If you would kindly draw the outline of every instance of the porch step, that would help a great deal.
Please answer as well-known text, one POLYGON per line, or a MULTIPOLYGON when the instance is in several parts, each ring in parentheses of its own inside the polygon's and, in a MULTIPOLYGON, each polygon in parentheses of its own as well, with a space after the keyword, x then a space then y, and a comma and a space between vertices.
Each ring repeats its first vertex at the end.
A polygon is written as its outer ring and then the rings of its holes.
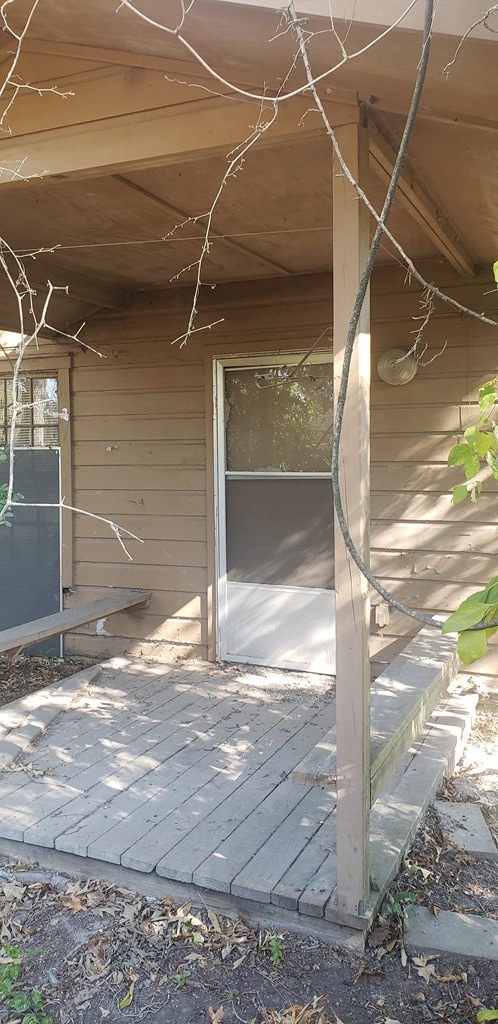
POLYGON ((119 611, 148 602, 152 596, 150 592, 139 590, 112 590, 110 596, 90 602, 86 602, 69 609, 22 624, 0 632, 0 653, 8 653, 12 661, 23 649, 50 637, 69 631, 79 626, 93 622, 119 611))
POLYGON ((363 915, 353 917, 338 910, 333 897, 325 909, 325 918, 333 922, 364 929, 369 928, 390 884, 396 876, 403 858, 412 841, 428 807, 433 801, 444 778, 451 777, 455 765, 461 756, 473 725, 478 701, 478 694, 457 692, 466 677, 459 677, 450 687, 450 691, 433 712, 426 727, 414 745, 414 752, 403 759, 380 798, 375 803, 370 814, 370 835, 369 858, 371 885, 370 898, 363 915))
MULTIPOLYGON (((370 804, 372 806, 399 762, 421 731, 440 699, 442 692, 457 674, 459 663, 454 639, 442 635, 429 627, 424 627, 372 684, 370 714, 371 731, 370 804)), ((336 787, 336 729, 335 724, 292 772, 292 781, 307 786, 318 786, 334 791, 336 787)))

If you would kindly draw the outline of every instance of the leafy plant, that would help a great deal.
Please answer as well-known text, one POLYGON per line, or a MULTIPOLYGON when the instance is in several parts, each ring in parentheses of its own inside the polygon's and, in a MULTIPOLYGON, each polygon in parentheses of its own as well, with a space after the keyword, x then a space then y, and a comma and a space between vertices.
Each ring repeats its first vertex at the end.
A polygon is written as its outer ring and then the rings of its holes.
POLYGON ((281 934, 276 934, 272 932, 259 932, 258 947, 261 952, 268 952, 272 965, 278 966, 283 962, 284 952, 284 936, 281 934))
POLYGON ((184 969, 182 969, 174 975, 174 979, 176 984, 177 989, 185 988, 188 980, 188 972, 184 969))
POLYGON ((44 1012, 44 1002, 42 994, 36 989, 16 988, 22 972, 22 954, 18 947, 3 942, 0 946, 0 1002, 22 1015, 19 1019, 20 1024, 53 1024, 53 1018, 47 1016, 44 1012))
POLYGON ((498 480, 498 425, 492 418, 491 413, 498 400, 498 378, 494 378, 480 388, 478 394, 480 417, 478 424, 468 427, 464 433, 464 440, 451 448, 448 457, 448 466, 453 467, 462 466, 467 484, 459 484, 454 487, 452 499, 455 505, 468 498, 475 503, 482 489, 482 482, 476 477, 487 466, 493 478, 498 480))
MULTIPOLYGON (((453 490, 453 503, 457 504, 469 497, 475 503, 482 490, 482 482, 478 475, 485 471, 498 481, 498 424, 493 418, 492 413, 498 402, 498 378, 494 378, 479 388, 478 401, 481 416, 477 425, 467 428, 464 434, 464 440, 451 449, 448 456, 448 466, 462 466, 467 483, 457 485, 453 490)), ((457 652, 463 664, 469 665, 484 655, 489 638, 497 631, 498 625, 486 628, 485 624, 498 619, 498 577, 494 577, 482 589, 463 601, 455 612, 446 620, 442 633, 458 633, 457 652)), ((495 275, 498 271, 495 263, 495 275)))
POLYGON ((387 920, 395 918, 402 926, 408 923, 410 913, 419 896, 416 890, 405 890, 398 892, 389 892, 382 903, 380 913, 382 918, 387 920))

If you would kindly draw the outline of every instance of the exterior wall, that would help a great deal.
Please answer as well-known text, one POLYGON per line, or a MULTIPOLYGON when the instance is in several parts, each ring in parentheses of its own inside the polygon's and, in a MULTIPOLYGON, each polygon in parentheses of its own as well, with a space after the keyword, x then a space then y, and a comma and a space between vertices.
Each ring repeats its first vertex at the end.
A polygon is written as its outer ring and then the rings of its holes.
MULTIPOLYGON (((151 588, 154 596, 148 609, 123 612, 66 638, 66 650, 102 656, 119 653, 205 657, 212 652, 213 515, 211 366, 213 355, 306 350, 331 321, 331 282, 325 275, 285 281, 263 281, 205 291, 199 327, 224 316, 223 324, 192 337, 186 347, 170 344, 184 329, 189 291, 157 293, 137 297, 127 313, 110 314, 88 323, 84 339, 105 357, 72 347, 71 410, 73 445, 73 505, 113 519, 145 542, 126 542, 134 561, 130 561, 107 526, 85 515, 74 516, 74 592, 66 594, 66 605, 100 596, 108 586, 151 588)), ((477 387, 496 373, 496 331, 439 305, 424 334, 426 361, 413 381, 399 389, 382 383, 375 370, 378 356, 389 347, 408 349, 419 323, 418 290, 406 286, 400 272, 387 268, 378 272, 372 294, 372 568, 395 595, 416 608, 449 611, 478 584, 496 573, 496 484, 489 483, 478 503, 452 507, 449 495, 460 474, 446 467, 447 452, 466 426, 475 421, 477 387), (430 361, 446 342, 445 351, 430 361)), ((391 613, 382 631, 373 623, 375 657, 391 659, 397 638, 417 631, 415 621, 391 613)), ((449 278, 449 293, 475 308, 498 308, 497 296, 487 280, 453 284, 449 278)), ((48 367, 51 354, 62 350, 50 345, 40 354, 48 367)), ((493 673, 495 655, 488 655, 481 671, 493 673)))
MULTIPOLYGON (((415 380, 399 388, 382 383, 375 371, 379 355, 389 348, 408 348, 418 327, 422 310, 407 296, 400 277, 394 289, 392 274, 381 275, 372 305, 373 330, 372 388, 371 565, 386 587, 412 608, 449 612, 476 588, 497 573, 497 484, 491 480, 485 481, 483 494, 474 506, 469 500, 455 507, 450 502, 451 487, 464 480, 461 470, 447 468, 448 451, 462 436, 464 429, 478 420, 476 401, 479 386, 497 374, 496 329, 457 314, 440 304, 423 335, 427 350, 415 380)), ((453 283, 444 289, 461 303, 497 318, 498 295, 487 279, 453 283)), ((388 662, 399 647, 394 638, 410 635, 418 629, 417 622, 391 610, 387 626, 381 630, 373 624, 372 654, 388 662)), ((498 673, 498 655, 492 651, 476 668, 479 674, 498 673)))

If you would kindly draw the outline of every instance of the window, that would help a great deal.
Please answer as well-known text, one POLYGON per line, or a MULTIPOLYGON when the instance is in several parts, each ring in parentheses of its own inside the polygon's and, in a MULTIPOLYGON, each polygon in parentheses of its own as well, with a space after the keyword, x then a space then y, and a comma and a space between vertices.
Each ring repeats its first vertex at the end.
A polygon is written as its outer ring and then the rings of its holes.
MULTIPOLYGON (((58 386, 57 377, 24 377, 19 380, 19 400, 22 406, 18 411, 14 441, 15 447, 56 447, 59 443, 58 396, 58 386)), ((7 445, 9 441, 9 432, 12 416, 12 379, 0 379, 0 447, 7 445)))

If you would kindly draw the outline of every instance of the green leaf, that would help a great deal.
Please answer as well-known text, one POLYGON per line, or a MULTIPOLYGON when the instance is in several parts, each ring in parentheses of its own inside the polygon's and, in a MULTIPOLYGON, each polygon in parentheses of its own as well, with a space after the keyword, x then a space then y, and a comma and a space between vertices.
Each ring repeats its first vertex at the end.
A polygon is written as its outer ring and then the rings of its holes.
MULTIPOLYGON (((480 465, 479 455, 477 454, 474 446, 466 442, 462 442, 454 446, 450 451, 448 457, 448 466, 455 466, 464 465, 467 479, 473 476, 478 472, 480 465)), ((482 455, 485 455, 489 446, 487 439, 487 435, 477 432, 476 445, 483 447, 483 438, 485 445, 482 455)))
POLYGON ((482 592, 482 601, 487 604, 491 604, 498 600, 498 577, 495 576, 491 579, 487 583, 482 592))
POLYGON ((463 442, 452 447, 448 455, 448 466, 456 466, 465 464, 469 454, 472 454, 472 450, 467 442, 463 442))
POLYGON ((29 995, 27 992, 22 991, 16 993, 5 1000, 5 1003, 17 1011, 22 1012, 28 1011, 31 1007, 29 995))
POLYGON ((457 652, 464 665, 469 665, 482 657, 485 653, 487 645, 487 641, 486 630, 466 630, 460 633, 457 644, 457 652))
POLYGON ((452 502, 454 504, 458 504, 467 498, 468 494, 467 488, 465 484, 461 484, 453 487, 452 502))
POLYGON ((487 431, 488 432, 479 432, 479 436, 474 443, 474 448, 477 454, 482 457, 485 457, 490 449, 496 446, 495 438, 491 432, 487 431))
POLYGON ((464 436, 466 440, 469 444, 474 445, 478 439, 480 433, 477 427, 474 425, 467 428, 464 432, 464 436))
POLYGON ((135 982, 132 981, 130 987, 125 995, 118 1004, 118 1009, 124 1009, 130 1006, 133 1001, 134 996, 135 982))
POLYGON ((480 466, 480 461, 479 457, 475 453, 471 451, 466 460, 464 464, 464 471, 466 479, 468 480, 475 476, 479 472, 480 466))
POLYGON ((495 479, 498 479, 498 460, 496 456, 493 452, 489 451, 486 454, 486 461, 491 470, 492 474, 495 479))
MULTIPOLYGON (((495 281, 498 286, 498 260, 494 262, 493 267, 493 272, 495 281)), ((478 1015, 478 1020, 479 1018, 479 1013, 478 1015)), ((487 1019, 491 1019, 489 1018, 484 1018, 487 1019)))
POLYGON ((485 415, 492 407, 496 401, 496 380, 492 379, 480 388, 478 394, 478 402, 481 410, 485 415))
POLYGON ((447 619, 442 628, 443 634, 454 632, 459 632, 466 630, 482 621, 489 612, 489 606, 482 601, 466 607, 462 606, 447 619))
POLYGON ((496 379, 490 380, 492 381, 487 382, 480 388, 478 394, 478 401, 480 409, 484 413, 488 412, 496 402, 496 379))
POLYGON ((498 1020, 498 1009, 483 1009, 478 1012, 476 1019, 480 1024, 484 1021, 489 1021, 498 1020))

